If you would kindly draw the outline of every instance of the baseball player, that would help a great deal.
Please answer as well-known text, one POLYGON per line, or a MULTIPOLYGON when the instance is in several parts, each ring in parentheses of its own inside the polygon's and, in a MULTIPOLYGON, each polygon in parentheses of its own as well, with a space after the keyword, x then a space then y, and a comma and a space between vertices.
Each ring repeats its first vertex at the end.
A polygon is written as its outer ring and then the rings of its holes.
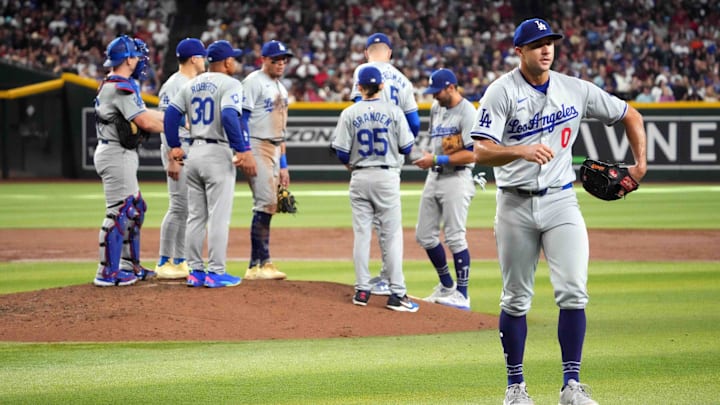
MULTIPOLYGON (((159 259, 155 269, 158 279, 177 279, 186 278, 189 274, 190 269, 185 258, 185 232, 188 213, 187 198, 187 184, 185 172, 181 170, 180 163, 168 157, 169 149, 164 134, 161 134, 161 159, 168 176, 167 182, 169 197, 169 206, 160 228, 159 259)), ((159 92, 159 109, 165 112, 171 100, 180 90, 183 85, 199 74, 204 72, 207 52, 202 42, 195 38, 185 38, 179 42, 176 48, 176 55, 179 65, 178 71, 173 74, 162 86, 159 92)), ((185 154, 189 153, 190 132, 183 126, 185 120, 181 120, 179 131, 181 146, 185 154)))
MULTIPOLYGON (((420 120, 418 112, 418 106, 414 94, 414 87, 407 77, 390 63, 392 55, 392 45, 388 36, 382 33, 374 33, 367 38, 366 47, 364 52, 367 62, 358 66, 354 72, 354 83, 350 98, 356 102, 362 99, 358 84, 359 71, 368 66, 373 66, 380 70, 383 77, 384 83, 380 96, 383 101, 390 102, 400 107, 404 113, 412 133, 416 138, 420 128, 420 120)), ((388 277, 383 265, 378 276, 371 279, 371 293, 377 295, 390 295, 388 277)), ((383 240, 379 240, 382 252, 387 250, 382 248, 383 240)), ((380 225, 375 223, 376 228, 380 225)), ((402 168, 402 163, 398 169, 402 168)))
POLYGON ((587 229, 572 186, 576 176, 572 166, 572 146, 577 139, 583 118, 594 118, 608 125, 623 122, 635 162, 629 170, 634 179, 641 180, 646 172, 646 139, 642 116, 631 106, 588 82, 550 70, 554 59, 555 43, 562 35, 554 32, 545 20, 534 18, 519 23, 514 35, 515 50, 521 65, 491 83, 480 102, 471 136, 476 139, 475 148, 476 163, 493 166, 498 189, 496 199, 495 235, 503 284, 500 305, 499 331, 506 361, 508 387, 505 396, 504 404, 533 404, 524 384, 523 357, 527 332, 526 316, 531 307, 536 269, 541 248, 547 260, 556 303, 559 307, 558 336, 562 359, 563 381, 559 404, 597 404, 580 381, 581 356, 586 328, 585 308, 588 301, 587 287, 589 248, 587 229))
POLYGON ((244 278, 250 280, 261 279, 286 279, 286 274, 280 271, 271 260, 269 248, 270 238, 270 225, 272 217, 277 211, 277 192, 279 184, 288 187, 290 179, 284 139, 286 130, 288 111, 288 92, 282 83, 281 79, 289 60, 293 55, 282 42, 274 40, 265 43, 261 49, 262 67, 248 75, 243 82, 244 94, 242 105, 243 111, 243 118, 249 130, 252 148, 257 164, 257 176, 248 180, 253 194, 253 215, 250 234, 251 242, 251 253, 249 265, 244 278))
POLYGON ((419 206, 418 221, 416 228, 416 240, 426 251, 439 277, 440 282, 425 300, 470 311, 470 300, 467 293, 470 267, 470 257, 466 236, 466 224, 469 207, 475 193, 475 185, 472 178, 472 169, 474 165, 473 140, 470 135, 476 110, 472 103, 463 97, 457 86, 457 78, 453 72, 447 69, 439 69, 432 73, 425 94, 433 94, 434 100, 430 112, 429 134, 432 153, 425 151, 422 157, 412 162, 421 169, 429 169, 419 206), (444 248, 439 238, 442 224, 446 243, 452 253, 457 283, 453 279, 449 271, 444 248))
POLYGON ((350 197, 353 220, 354 242, 353 255, 356 279, 353 303, 362 306, 367 305, 371 293, 369 257, 372 223, 378 223, 378 237, 383 239, 381 246, 391 293, 385 306, 394 311, 416 312, 420 306, 408 298, 402 269, 403 251, 403 240, 400 193, 400 167, 405 159, 400 156, 409 154, 414 144, 414 137, 399 107, 381 100, 379 93, 383 86, 383 76, 379 69, 368 65, 358 73, 359 88, 363 96, 362 100, 343 110, 334 133, 333 147, 339 159, 351 170, 350 197))
POLYGON ((99 235, 99 249, 100 261, 93 284, 97 286, 122 286, 134 284, 138 280, 155 276, 153 272, 140 265, 140 232, 147 207, 140 191, 137 176, 139 158, 136 148, 128 149, 121 145, 119 131, 113 121, 116 117, 129 121, 147 132, 161 132, 163 116, 161 112, 147 109, 142 97, 138 82, 144 70, 148 51, 144 42, 124 35, 116 38, 108 44, 103 66, 110 68, 110 72, 100 86, 94 102, 96 118, 96 132, 98 136, 98 144, 94 154, 94 163, 97 173, 102 178, 106 208, 105 217, 99 235))
POLYGON ((241 82, 233 77, 237 64, 236 58, 242 54, 241 50, 233 48, 227 40, 214 41, 207 49, 209 71, 199 75, 183 86, 172 99, 166 110, 164 128, 167 142, 171 149, 169 158, 182 162, 184 153, 179 136, 179 123, 187 112, 190 126, 189 136, 191 140, 185 165, 188 193, 188 215, 186 235, 187 260, 191 270, 187 278, 187 285, 193 287, 232 287, 241 283, 241 278, 228 273, 226 267, 226 255, 236 176, 236 167, 240 167, 248 178, 256 174, 255 163, 241 118, 243 89, 241 82), (202 258, 203 248, 206 232, 208 239, 208 251, 209 255, 206 273, 202 258))

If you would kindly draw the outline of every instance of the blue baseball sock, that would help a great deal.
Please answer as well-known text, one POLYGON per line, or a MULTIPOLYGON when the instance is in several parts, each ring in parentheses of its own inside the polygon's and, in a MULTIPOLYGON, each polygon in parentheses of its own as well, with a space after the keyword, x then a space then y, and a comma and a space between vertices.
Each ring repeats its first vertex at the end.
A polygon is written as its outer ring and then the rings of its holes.
POLYGON ((465 298, 467 298, 467 291, 469 282, 470 262, 470 257, 468 249, 465 249, 461 251, 453 254, 454 264, 456 272, 457 282, 457 290, 462 293, 465 298))
POLYGON ((523 361, 525 345, 527 334, 527 323, 526 316, 515 317, 501 311, 499 322, 499 328, 501 341, 505 355, 508 386, 514 384, 524 382, 523 367, 523 361))
POLYGON ((158 261, 158 266, 162 266, 163 265, 169 261, 169 257, 167 256, 161 256, 159 262, 158 261))
POLYGON ((583 344, 586 330, 586 317, 584 309, 561 309, 559 313, 558 328, 558 338, 561 349, 562 356, 563 378, 563 388, 571 378, 579 382, 579 377, 583 344))
POLYGON ((185 261, 187 259, 183 258, 174 258, 173 263, 173 264, 177 265, 185 261))
POLYGON ((250 267, 259 264, 261 264, 269 259, 269 245, 270 223, 272 215, 262 212, 256 211, 253 216, 251 227, 251 254, 250 267))
POLYGON ((453 283, 452 275, 450 275, 445 252, 443 245, 440 243, 435 247, 430 249, 426 249, 427 254, 429 258, 436 270, 438 274, 440 281, 444 287, 452 287, 453 283))

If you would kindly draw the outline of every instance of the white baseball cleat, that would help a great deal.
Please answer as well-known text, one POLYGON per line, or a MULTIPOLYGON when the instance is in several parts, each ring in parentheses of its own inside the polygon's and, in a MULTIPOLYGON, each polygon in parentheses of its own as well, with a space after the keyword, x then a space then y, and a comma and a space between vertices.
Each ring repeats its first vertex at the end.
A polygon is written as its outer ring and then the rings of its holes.
POLYGON ((590 390, 587 385, 581 384, 573 379, 570 379, 565 387, 561 390, 560 394, 559 405, 597 405, 599 404, 590 397, 590 390))
POLYGON ((449 296, 442 296, 437 298, 436 303, 439 304, 452 307, 463 310, 470 311, 470 300, 468 296, 467 299, 464 295, 457 290, 456 290, 449 296))
POLYGON ((534 403, 527 391, 525 382, 513 384, 507 387, 504 402, 503 400, 503 405, 534 405, 534 403))
POLYGON ((429 302, 437 302, 438 299, 442 297, 450 297, 456 290, 456 284, 454 281, 452 287, 445 287, 442 283, 438 283, 438 285, 434 287, 434 289, 430 296, 423 298, 424 301, 429 302))

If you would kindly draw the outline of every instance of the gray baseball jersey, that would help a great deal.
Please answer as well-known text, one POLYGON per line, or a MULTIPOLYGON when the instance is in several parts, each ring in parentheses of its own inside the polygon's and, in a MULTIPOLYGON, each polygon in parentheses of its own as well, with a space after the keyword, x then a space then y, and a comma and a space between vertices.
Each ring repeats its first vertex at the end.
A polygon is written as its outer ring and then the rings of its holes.
POLYGON ((190 125, 190 136, 193 140, 188 152, 184 168, 186 172, 188 188, 188 217, 186 233, 186 243, 188 264, 192 270, 204 270, 202 255, 206 231, 208 235, 208 271, 221 274, 226 272, 226 257, 230 222, 235 189, 236 169, 232 162, 233 152, 229 146, 222 122, 221 111, 226 108, 236 110, 240 116, 243 89, 240 81, 226 74, 217 72, 207 72, 199 75, 183 86, 177 95, 171 99, 171 104, 181 112, 188 114, 190 125))
POLYGON ((495 235, 503 281, 501 308, 511 316, 521 316, 529 311, 534 288, 534 276, 541 248, 547 260, 557 304, 561 309, 583 309, 587 303, 587 271, 589 256, 589 245, 586 227, 572 185, 575 175, 572 165, 572 145, 577 140, 582 118, 596 118, 609 126, 622 119, 627 111, 627 103, 603 91, 592 83, 550 71, 546 94, 537 90, 527 82, 517 68, 502 76, 490 85, 480 102, 471 136, 476 139, 488 139, 506 146, 542 143, 551 147, 555 155, 548 163, 541 165, 521 159, 493 168, 498 187, 495 223, 495 235))
POLYGON ((368 62, 360 65, 355 69, 353 79, 354 84, 350 96, 351 100, 361 96, 357 83, 360 70, 367 66, 373 66, 380 70, 383 77, 384 87, 381 93, 381 99, 392 103, 400 107, 405 114, 419 110, 414 93, 414 87, 411 81, 400 71, 388 62, 368 62))
POLYGON ((582 118, 595 118, 610 126, 623 118, 627 108, 625 102, 603 91, 592 83, 550 71, 550 79, 547 97, 528 84, 517 68, 500 77, 490 85, 480 103, 471 136, 476 139, 486 138, 507 146, 541 143, 551 146, 556 156, 541 169, 537 164, 520 159, 494 169, 497 185, 503 187, 518 187, 528 189, 542 189, 550 187, 560 187, 575 180, 576 176, 572 166, 572 146, 577 138, 582 118))
POLYGON ((402 269, 403 253, 403 242, 399 171, 391 168, 399 168, 403 161, 399 151, 413 144, 414 138, 401 109, 390 103, 377 99, 360 101, 343 110, 334 132, 333 148, 349 154, 349 164, 353 167, 350 184, 350 196, 353 219, 354 241, 353 255, 356 276, 355 289, 369 291, 370 287, 369 255, 373 221, 378 224, 378 237, 384 240, 382 244, 385 271, 389 277, 390 291, 401 297, 407 293, 402 269))
POLYGON ((252 138, 265 139, 283 141, 287 122, 288 110, 288 91, 279 80, 273 79, 261 70, 256 70, 248 75, 243 82, 244 92, 242 107, 252 112, 249 119, 249 131, 252 138))
MULTIPOLYGON (((185 170, 180 170, 178 181, 167 177, 169 200, 168 209, 161 224, 160 232, 159 255, 174 258, 185 258, 185 236, 188 206, 187 197, 187 182, 185 170)), ((178 71, 173 74, 160 88, 158 109, 162 112, 166 110, 171 100, 190 79, 178 71)), ((164 133, 161 133, 161 158, 165 171, 168 167, 168 157, 169 149, 164 133)), ((189 138, 189 131, 184 127, 179 127, 179 134, 182 147, 186 155, 189 151, 189 144, 185 139, 189 138)))

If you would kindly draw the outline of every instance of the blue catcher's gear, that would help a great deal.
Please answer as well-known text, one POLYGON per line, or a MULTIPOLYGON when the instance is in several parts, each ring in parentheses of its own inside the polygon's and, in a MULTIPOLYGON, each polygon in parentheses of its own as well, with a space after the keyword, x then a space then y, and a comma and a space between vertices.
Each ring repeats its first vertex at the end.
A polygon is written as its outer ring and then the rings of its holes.
POLYGON ((127 225, 127 239, 123 242, 129 246, 124 250, 123 261, 131 263, 134 272, 140 279, 144 280, 155 276, 155 272, 143 267, 140 263, 140 232, 144 219, 145 213, 147 209, 146 203, 139 192, 137 197, 131 196, 126 199, 128 224, 127 225))
POLYGON ((106 50, 106 59, 103 64, 104 67, 114 67, 119 65, 126 59, 133 57, 142 57, 143 55, 142 51, 138 49, 136 42, 126 35, 123 35, 118 37, 109 43, 106 50))
POLYGON ((119 210, 118 214, 107 214, 100 231, 99 238, 99 243, 101 260, 100 264, 103 266, 102 275, 104 279, 115 279, 119 269, 121 253, 123 248, 123 238, 127 221, 127 210, 128 202, 125 200, 119 210))
POLYGON ((134 38, 134 42, 137 50, 142 54, 139 58, 138 64, 132 74, 131 77, 141 82, 142 82, 148 79, 149 71, 149 48, 145 42, 138 38, 134 38))

